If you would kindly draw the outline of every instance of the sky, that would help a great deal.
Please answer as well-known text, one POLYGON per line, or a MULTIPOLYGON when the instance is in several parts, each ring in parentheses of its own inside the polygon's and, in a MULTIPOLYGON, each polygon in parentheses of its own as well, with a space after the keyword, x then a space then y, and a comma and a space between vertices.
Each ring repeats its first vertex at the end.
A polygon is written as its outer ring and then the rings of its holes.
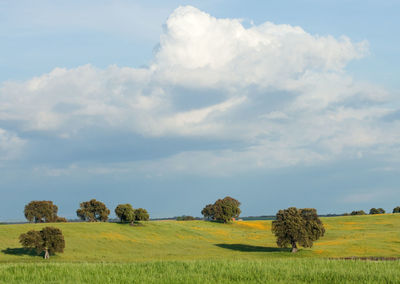
POLYGON ((400 70, 399 1, 240 1, 33 1, 0 1, 0 194, 0 221, 24 220, 23 208, 30 200, 52 200, 59 208, 59 215, 74 219, 80 202, 95 198, 104 202, 113 211, 119 203, 130 203, 136 208, 146 208, 153 218, 186 215, 199 216, 204 206, 228 195, 241 201, 242 216, 271 215, 288 206, 316 208, 320 214, 340 213, 380 206, 389 211, 400 204, 399 174, 400 156, 400 70))

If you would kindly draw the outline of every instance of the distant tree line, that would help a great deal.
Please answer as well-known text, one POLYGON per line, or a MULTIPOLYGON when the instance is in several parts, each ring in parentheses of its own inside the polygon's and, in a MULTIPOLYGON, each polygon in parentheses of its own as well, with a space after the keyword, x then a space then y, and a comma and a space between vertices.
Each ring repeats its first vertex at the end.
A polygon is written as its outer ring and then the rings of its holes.
MULTIPOLYGON (((63 222, 67 222, 66 218, 58 216, 58 207, 51 201, 31 201, 24 207, 24 215, 29 222, 40 223, 63 222)), ((103 202, 93 199, 81 203, 76 212, 77 215, 81 220, 89 222, 106 222, 109 217, 110 211, 103 202)), ((128 222, 130 223, 140 221, 145 221, 149 220, 149 215, 146 209, 141 208, 135 209, 129 204, 119 204, 115 209, 115 213, 121 222, 128 222)))
MULTIPOLYGON (((206 205, 201 212, 205 219, 224 223, 228 223, 239 217, 241 212, 240 207, 240 201, 228 196, 222 199, 219 199, 212 204, 206 205)), ((40 223, 63 222, 67 222, 66 218, 58 216, 58 207, 51 201, 31 201, 24 207, 24 215, 29 222, 40 223)), ((81 220, 89 222, 106 222, 109 218, 110 211, 103 202, 92 199, 88 201, 82 202, 76 212, 77 215, 81 220)), ((149 215, 146 209, 140 208, 134 209, 131 204, 119 204, 115 209, 116 215, 122 223, 130 223, 149 220, 149 215)), ((385 214, 384 208, 371 208, 368 214, 385 214)), ((356 210, 349 213, 345 213, 341 215, 368 215, 364 210, 356 210)), ((175 218, 177 220, 195 220, 195 217, 183 215, 175 218)), ((400 213, 400 205, 393 209, 392 213, 400 213)))
POLYGON ((183 215, 181 216, 176 217, 176 220, 179 221, 191 221, 196 220, 198 219, 192 216, 183 215))
MULTIPOLYGON (((369 212, 370 215, 379 214, 384 214, 387 212, 382 208, 371 208, 369 212)), ((356 210, 349 213, 344 213, 343 216, 356 215, 367 215, 367 213, 363 210, 356 210)), ((400 213, 400 206, 398 206, 393 209, 392 213, 400 213)))

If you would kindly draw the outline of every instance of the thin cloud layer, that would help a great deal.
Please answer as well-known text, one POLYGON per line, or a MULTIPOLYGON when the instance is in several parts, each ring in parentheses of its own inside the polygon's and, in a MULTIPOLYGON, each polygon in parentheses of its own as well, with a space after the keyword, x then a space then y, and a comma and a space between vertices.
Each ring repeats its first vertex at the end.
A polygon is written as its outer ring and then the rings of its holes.
POLYGON ((54 161, 50 155, 37 162, 30 152, 47 151, 38 146, 43 140, 62 153, 68 146, 67 157, 57 157, 57 161, 65 161, 57 166, 66 169, 57 172, 79 171, 79 164, 83 159, 90 172, 112 172, 113 165, 118 164, 116 171, 122 166, 150 174, 195 173, 209 175, 233 173, 324 162, 342 158, 359 158, 366 154, 388 155, 399 142, 397 119, 385 119, 397 111, 389 106, 393 99, 385 90, 369 84, 355 81, 346 73, 345 66, 352 60, 360 59, 368 53, 368 42, 353 43, 349 38, 311 35, 299 27, 269 23, 245 28, 239 19, 218 19, 193 7, 187 6, 176 9, 168 19, 153 60, 146 69, 111 66, 103 70, 87 65, 71 69, 57 68, 47 74, 22 82, 3 82, 0 91, 0 154, 4 157, 14 157, 15 149, 24 149, 21 155, 30 158, 30 163, 52 167, 54 161), (155 140, 171 140, 183 147, 160 148, 157 156, 137 157, 131 148, 138 147, 150 153, 155 149, 141 147, 155 140), (117 147, 123 154, 107 158, 107 151, 114 153, 117 147), (88 146, 93 155, 80 155, 88 146), (96 155, 104 155, 100 162, 96 155))
POLYGON ((13 133, 0 128, 0 167, 2 164, 1 162, 18 158, 19 155, 25 143, 25 141, 17 136, 17 135, 13 133))

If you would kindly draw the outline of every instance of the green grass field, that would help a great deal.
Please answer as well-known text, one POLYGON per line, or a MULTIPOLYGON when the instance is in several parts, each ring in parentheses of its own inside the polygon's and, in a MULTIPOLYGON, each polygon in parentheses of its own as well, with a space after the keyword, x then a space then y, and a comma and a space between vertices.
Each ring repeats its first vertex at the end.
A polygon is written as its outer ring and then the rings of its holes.
POLYGON ((104 223, 58 223, 50 225, 60 228, 63 232, 66 242, 65 252, 52 257, 47 261, 22 248, 18 242, 18 235, 31 229, 39 229, 47 224, 0 225, 0 282, 5 283, 41 282, 70 283, 84 282, 101 283, 130 283, 134 282, 191 283, 237 282, 284 283, 292 282, 307 283, 343 283, 344 278, 349 283, 400 283, 400 261, 385 261, 379 262, 365 261, 329 260, 329 258, 356 257, 400 257, 400 215, 353 216, 322 218, 327 231, 325 236, 308 249, 302 249, 296 254, 291 254, 288 249, 277 248, 271 230, 271 221, 246 221, 224 224, 200 221, 157 221, 147 222, 142 226, 130 226, 126 224, 104 223))

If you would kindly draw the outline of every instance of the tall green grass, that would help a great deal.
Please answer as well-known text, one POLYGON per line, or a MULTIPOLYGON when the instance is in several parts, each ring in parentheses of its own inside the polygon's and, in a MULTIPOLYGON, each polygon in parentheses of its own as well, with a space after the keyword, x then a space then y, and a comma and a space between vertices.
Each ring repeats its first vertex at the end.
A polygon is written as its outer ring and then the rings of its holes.
POLYGON ((0 283, 7 283, 142 283, 358 283, 399 283, 400 275, 400 261, 386 261, 382 262, 311 259, 276 259, 272 260, 218 260, 146 262, 118 264, 114 263, 46 263, 36 264, 32 263, 18 264, 4 264, 0 266, 0 283))

